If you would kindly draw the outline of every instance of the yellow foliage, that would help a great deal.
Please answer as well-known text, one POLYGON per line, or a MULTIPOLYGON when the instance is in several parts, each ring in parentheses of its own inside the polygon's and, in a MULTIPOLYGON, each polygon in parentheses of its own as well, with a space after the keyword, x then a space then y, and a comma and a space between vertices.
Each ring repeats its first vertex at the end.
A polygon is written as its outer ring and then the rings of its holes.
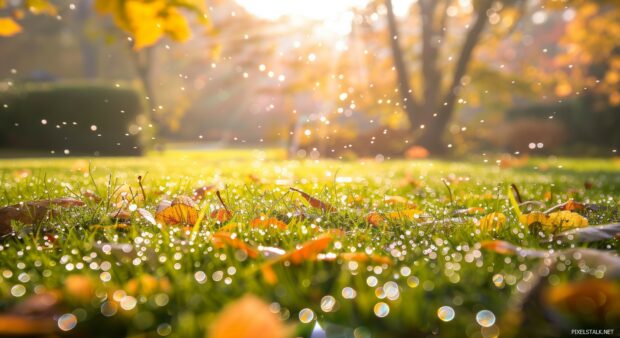
POLYGON ((560 211, 549 214, 548 224, 552 226, 556 229, 561 229, 563 230, 588 226, 589 223, 587 219, 577 213, 569 211, 560 211))
POLYGON ((0 18, 0 36, 5 36, 5 37, 14 35, 18 33, 22 30, 21 26, 14 20, 11 18, 0 18))
POLYGON ((165 35, 176 41, 184 41, 188 39, 190 35, 190 30, 187 20, 176 7, 181 7, 193 10, 198 13, 202 13, 204 7, 200 2, 192 1, 170 2, 165 0, 96 0, 95 7, 99 13, 112 15, 116 24, 121 28, 131 34, 134 41, 134 49, 137 50, 153 45, 157 42, 165 35))
POLYGON ((27 0, 25 4, 29 11, 34 14, 39 15, 37 14, 55 15, 57 14, 57 10, 49 1, 45 0, 27 0))

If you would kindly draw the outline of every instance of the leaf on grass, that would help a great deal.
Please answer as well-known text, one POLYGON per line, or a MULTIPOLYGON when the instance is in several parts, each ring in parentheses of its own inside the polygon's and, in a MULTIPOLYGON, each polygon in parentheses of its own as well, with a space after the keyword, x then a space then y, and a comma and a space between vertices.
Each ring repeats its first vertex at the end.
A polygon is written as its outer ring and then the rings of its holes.
POLYGON ((577 316, 582 319, 585 317, 594 318, 610 318, 615 317, 620 318, 620 286, 617 282, 592 278, 575 282, 564 283, 552 287, 546 288, 542 298, 546 304, 556 310, 570 313, 577 316))
POLYGON ((548 257, 550 254, 546 251, 542 250, 522 248, 518 247, 511 243, 505 241, 499 240, 492 240, 490 241, 483 241, 481 244, 481 248, 503 255, 517 255, 525 257, 534 258, 548 257))
POLYGON ((506 221, 506 217, 503 213, 499 212, 493 212, 483 217, 478 221, 480 226, 483 231, 488 231, 494 229, 499 229, 505 225, 506 221))
POLYGON ((232 213, 224 201, 219 190, 217 192, 216 190, 216 195, 223 208, 224 209, 217 209, 211 212, 210 217, 216 219, 218 222, 223 223, 231 219, 233 214, 232 213))
POLYGON ((207 185, 194 189, 193 194, 193 196, 192 196, 194 200, 199 200, 204 198, 207 193, 215 189, 215 185, 207 185))
POLYGON ((423 212, 418 209, 406 209, 404 210, 395 211, 384 214, 380 214, 376 212, 371 212, 367 217, 367 221, 371 224, 377 226, 385 225, 386 221, 391 220, 408 220, 415 219, 417 215, 421 215, 423 212))
POLYGON ((156 219, 155 218, 150 211, 147 210, 143 208, 138 208, 136 211, 148 222, 153 225, 156 225, 157 223, 156 219))
POLYGON ((290 190, 297 192, 313 207, 319 209, 320 209, 325 212, 335 212, 337 208, 335 208, 329 204, 318 199, 302 191, 292 187, 290 187, 290 190))
POLYGON ((247 295, 228 305, 221 311, 210 325, 208 336, 212 338, 243 338, 252 337, 275 338, 288 338, 292 333, 290 328, 286 327, 277 315, 273 313, 267 303, 253 295, 247 295))
POLYGON ((365 263, 384 264, 391 265, 393 260, 389 257, 375 254, 369 255, 363 252, 348 252, 346 253, 341 253, 337 255, 333 256, 329 256, 327 255, 323 256, 321 260, 331 261, 339 258, 345 261, 354 261, 360 263, 365 263))
POLYGON ((398 204, 406 205, 409 207, 415 207, 415 204, 411 201, 401 196, 394 196, 386 195, 384 198, 384 202, 387 204, 393 204, 391 205, 398 204))
POLYGON ((0 208, 0 235, 4 235, 12 232, 11 223, 13 221, 29 225, 41 222, 49 213, 49 209, 53 207, 70 208, 68 207, 81 206, 85 204, 82 201, 71 198, 57 198, 59 199, 46 200, 42 200, 26 202, 0 208))
POLYGON ((223 223, 231 219, 233 214, 229 211, 221 208, 215 210, 211 212, 210 217, 217 220, 218 222, 223 223))
POLYGON ((251 258, 256 258, 258 255, 258 250, 250 246, 241 240, 235 237, 231 233, 225 232, 218 232, 212 235, 212 242, 215 247, 220 248, 229 247, 240 250, 244 252, 251 258))
POLYGON ((585 227, 589 224, 588 220, 579 214, 574 212, 568 211, 559 211, 548 214, 548 224, 554 227, 554 230, 561 229, 568 229, 585 227))
POLYGON ((22 31, 22 28, 16 21, 9 17, 3 17, 1 18, 0 19, 0 36, 6 37, 14 35, 22 31))
POLYGON ((268 217, 262 216, 260 217, 255 219, 250 222, 250 226, 254 228, 268 228, 272 226, 281 229, 286 229, 288 225, 285 223, 274 217, 268 217))
POLYGON ((0 314, 0 336, 12 337, 19 336, 50 336, 55 334, 57 330, 57 322, 54 318, 60 313, 59 302, 59 292, 46 291, 46 292, 31 295, 23 301, 14 305, 4 313, 0 314))
POLYGON ((556 240, 566 240, 580 242, 592 242, 615 238, 620 234, 620 223, 613 223, 615 224, 610 224, 595 226, 574 229, 559 233, 553 238, 556 240))
POLYGON ((522 214, 519 216, 519 220, 523 225, 530 226, 537 224, 543 225, 543 226, 548 224, 548 217, 543 212, 535 211, 534 212, 522 214))
POLYGON ((571 199, 565 203, 560 207, 561 210, 572 211, 583 210, 585 209, 585 205, 581 203, 575 201, 571 199))
POLYGON ((328 247, 332 240, 332 236, 328 235, 322 235, 314 239, 308 241, 301 245, 301 247, 290 252, 283 256, 282 257, 283 259, 291 261, 291 263, 296 264, 300 264, 307 261, 312 261, 316 259, 318 253, 322 252, 328 247))
POLYGON ((111 219, 117 221, 129 221, 131 218, 131 212, 125 209, 118 209, 118 210, 108 213, 107 216, 111 219))
POLYGON ((165 200, 161 202, 155 215, 156 221, 168 225, 178 225, 180 224, 191 225, 195 224, 198 218, 198 210, 196 209, 194 201, 190 198, 186 196, 178 196, 171 202, 165 200))

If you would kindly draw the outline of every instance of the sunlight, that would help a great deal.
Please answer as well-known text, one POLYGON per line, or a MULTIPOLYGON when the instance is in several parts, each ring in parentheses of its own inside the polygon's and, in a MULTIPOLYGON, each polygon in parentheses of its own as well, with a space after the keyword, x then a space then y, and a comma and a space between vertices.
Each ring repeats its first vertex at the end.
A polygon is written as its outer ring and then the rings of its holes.
MULTIPOLYGON (((324 33, 334 33, 340 35, 348 35, 351 31, 351 23, 354 16, 352 9, 360 9, 368 5, 369 0, 340 0, 336 1, 330 0, 235 0, 242 6, 252 14, 258 17, 270 20, 276 20, 283 17, 288 17, 293 20, 298 21, 303 21, 312 20, 321 22, 324 33)), ((394 5, 395 13, 400 16, 406 15, 409 6, 416 0, 395 0, 394 5)))

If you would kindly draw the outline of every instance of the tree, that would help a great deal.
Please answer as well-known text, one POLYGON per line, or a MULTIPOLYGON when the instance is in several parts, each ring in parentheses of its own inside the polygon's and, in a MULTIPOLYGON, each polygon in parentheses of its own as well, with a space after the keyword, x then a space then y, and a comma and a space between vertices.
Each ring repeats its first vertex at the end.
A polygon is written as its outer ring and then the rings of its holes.
POLYGON ((386 12, 392 56, 397 75, 398 87, 402 102, 402 108, 406 113, 412 129, 416 135, 416 143, 428 149, 433 153, 443 153, 446 148, 442 141, 442 136, 455 110, 455 105, 461 85, 461 80, 466 73, 474 51, 488 22, 488 14, 492 11, 494 0, 484 0, 474 1, 474 13, 473 18, 459 52, 449 83, 446 87, 442 86, 442 79, 445 71, 439 68, 437 62, 440 52, 441 43, 436 42, 443 40, 446 34, 447 7, 450 1, 422 0, 417 1, 420 17, 422 48, 421 54, 422 82, 422 93, 416 97, 410 83, 411 79, 407 65, 399 41, 399 29, 391 0, 385 0, 386 12))

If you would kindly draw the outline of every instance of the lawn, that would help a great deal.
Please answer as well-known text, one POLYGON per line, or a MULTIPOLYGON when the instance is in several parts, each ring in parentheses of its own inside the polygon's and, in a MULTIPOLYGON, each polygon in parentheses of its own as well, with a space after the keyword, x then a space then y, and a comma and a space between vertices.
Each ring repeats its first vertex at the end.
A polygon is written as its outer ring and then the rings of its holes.
POLYGON ((567 335, 573 329, 620 329, 620 291, 617 234, 596 241, 586 235, 562 236, 563 231, 619 222, 620 160, 545 158, 498 163, 494 156, 482 156, 468 162, 431 160, 286 161, 279 151, 234 150, 201 152, 173 151, 136 158, 80 158, 0 160, 0 206, 65 197, 73 199, 20 206, 31 214, 10 217, 0 212, 0 222, 11 223, 0 243, 0 334, 13 337, 18 333, 88 337, 204 337, 207 333, 220 338, 231 321, 223 311, 227 304, 236 316, 236 330, 256 328, 251 319, 281 317, 270 330, 249 333, 254 337, 308 336, 319 337, 470 337, 567 335), (529 250, 517 250, 501 240, 529 250), (263 300, 242 298, 249 293, 263 300), (216 196, 219 191, 228 211, 216 196), (308 199, 291 187, 311 195, 308 199))

